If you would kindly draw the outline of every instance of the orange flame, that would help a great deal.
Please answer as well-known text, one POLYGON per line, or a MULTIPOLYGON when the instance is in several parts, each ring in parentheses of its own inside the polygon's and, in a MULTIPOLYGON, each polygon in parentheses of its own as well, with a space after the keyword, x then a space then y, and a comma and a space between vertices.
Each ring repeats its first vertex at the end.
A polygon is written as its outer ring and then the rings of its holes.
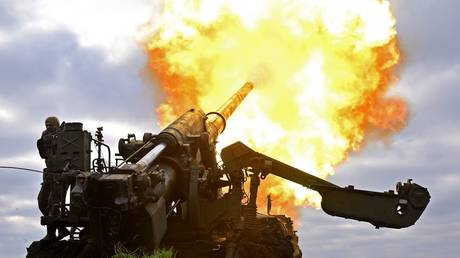
MULTIPOLYGON (((207 0, 183 1, 165 1, 153 25, 157 28, 146 37, 144 45, 149 58, 147 69, 157 81, 153 85, 162 89, 166 97, 163 103, 156 109, 162 126, 192 106, 200 106, 207 111, 213 111, 247 80, 253 81, 256 88, 230 118, 226 130, 220 139, 221 147, 240 139, 259 151, 325 179, 334 173, 334 168, 346 159, 349 152, 358 150, 366 137, 372 132, 386 135, 400 131, 405 125, 408 110, 404 101, 386 96, 390 84, 395 81, 394 67, 398 64, 400 55, 396 36, 395 23, 388 1, 378 0, 362 0, 350 1, 336 0, 280 1, 271 0, 257 1, 229 0, 225 1, 207 0)), ((268 176, 262 183, 261 198, 270 192, 273 202, 273 211, 293 213, 296 206, 308 204, 318 208, 321 200, 319 195, 298 185, 268 176)))

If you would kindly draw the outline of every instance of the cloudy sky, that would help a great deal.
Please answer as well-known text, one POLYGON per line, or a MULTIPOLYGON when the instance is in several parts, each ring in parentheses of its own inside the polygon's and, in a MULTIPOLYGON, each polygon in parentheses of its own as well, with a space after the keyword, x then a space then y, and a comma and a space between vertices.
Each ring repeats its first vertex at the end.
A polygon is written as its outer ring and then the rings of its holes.
MULTIPOLYGON (((40 169, 45 165, 36 152, 35 141, 40 136, 46 115, 57 115, 65 121, 84 121, 86 129, 94 131, 97 126, 103 125, 108 143, 115 147, 116 140, 130 132, 157 131, 153 109, 162 93, 152 92, 139 75, 146 58, 134 39, 137 26, 147 20, 154 11, 154 5, 149 0, 127 1, 80 0, 76 1, 44 0, 0 0, 0 165, 14 165, 40 169)), ((460 117, 457 113, 460 100, 458 85, 460 78, 460 37, 458 33, 460 2, 453 0, 396 0, 392 2, 404 56, 404 63, 396 91, 410 102, 411 116, 409 126, 388 145, 370 142, 362 152, 353 154, 330 180, 337 184, 381 191, 394 188, 396 181, 412 178, 429 189, 432 196, 431 203, 415 226, 402 230, 374 229, 371 225, 329 216, 320 211, 304 207, 299 231, 301 246, 305 257, 457 257, 460 250, 458 243, 460 236, 460 172, 458 167, 460 140, 460 117)), ((45 231, 39 224, 40 214, 36 205, 36 196, 40 188, 41 175, 0 169, 0 257, 24 257, 26 247, 33 241, 41 238, 45 231)))

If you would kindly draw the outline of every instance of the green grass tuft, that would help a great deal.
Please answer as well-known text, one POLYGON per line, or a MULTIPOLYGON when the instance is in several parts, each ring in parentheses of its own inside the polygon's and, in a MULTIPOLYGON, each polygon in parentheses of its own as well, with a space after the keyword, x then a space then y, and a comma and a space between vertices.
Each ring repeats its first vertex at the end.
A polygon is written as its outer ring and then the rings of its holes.
POLYGON ((115 255, 111 257, 114 258, 174 258, 175 256, 175 252, 171 249, 162 249, 156 250, 151 254, 144 254, 140 255, 136 252, 130 252, 124 249, 118 249, 115 255))

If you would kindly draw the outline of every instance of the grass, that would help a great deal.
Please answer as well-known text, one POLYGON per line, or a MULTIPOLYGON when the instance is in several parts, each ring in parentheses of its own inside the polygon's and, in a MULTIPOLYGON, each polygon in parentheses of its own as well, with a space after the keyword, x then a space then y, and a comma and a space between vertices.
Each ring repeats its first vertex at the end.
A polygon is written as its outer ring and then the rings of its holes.
POLYGON ((118 249, 115 255, 111 257, 114 258, 174 258, 175 256, 175 252, 171 249, 163 249, 155 250, 153 253, 149 254, 145 254, 140 255, 136 252, 130 252, 124 249, 118 249))

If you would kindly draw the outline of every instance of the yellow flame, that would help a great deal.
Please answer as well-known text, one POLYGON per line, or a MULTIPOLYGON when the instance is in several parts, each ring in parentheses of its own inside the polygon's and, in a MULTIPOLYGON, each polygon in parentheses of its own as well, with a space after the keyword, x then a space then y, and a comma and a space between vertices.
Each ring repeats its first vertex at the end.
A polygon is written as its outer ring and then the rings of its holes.
MULTIPOLYGON (((395 23, 388 1, 374 0, 357 0, 351 1, 333 0, 285 1, 266 0, 262 1, 226 1, 206 0, 184 1, 164 1, 161 14, 155 19, 155 30, 145 39, 145 49, 149 56, 148 70, 157 79, 155 84, 163 89, 167 97, 157 110, 163 125, 193 105, 198 105, 208 112, 214 110, 238 89, 247 80, 254 81, 256 88, 230 118, 226 130, 220 139, 221 147, 238 140, 244 141, 259 151, 323 178, 332 175, 336 166, 345 160, 349 151, 358 150, 369 130, 385 133, 398 131, 404 126, 406 115, 406 106, 400 99, 384 97, 389 85, 395 79, 391 69, 399 62, 399 51, 396 38, 395 23)), ((292 183, 269 177, 269 183, 262 189, 271 194, 274 204, 282 207, 290 203, 297 205, 308 204, 318 208, 321 198, 317 193, 292 183)))

